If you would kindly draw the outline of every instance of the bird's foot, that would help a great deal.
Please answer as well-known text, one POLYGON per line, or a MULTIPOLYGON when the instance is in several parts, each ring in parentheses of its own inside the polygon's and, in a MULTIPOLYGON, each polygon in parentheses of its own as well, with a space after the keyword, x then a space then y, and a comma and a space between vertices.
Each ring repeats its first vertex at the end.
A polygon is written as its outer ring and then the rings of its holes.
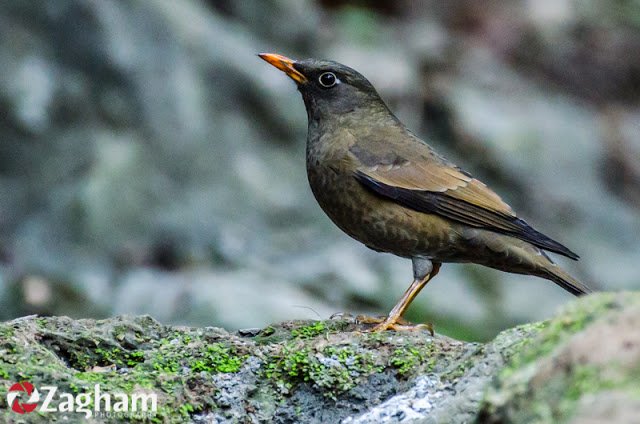
POLYGON ((374 317, 363 315, 359 315, 355 318, 357 322, 363 324, 377 324, 367 331, 372 332, 378 332, 391 330, 396 331, 417 331, 428 330, 432 337, 434 334, 433 325, 430 323, 413 324, 401 317, 390 317, 386 316, 380 317, 374 317))
MULTIPOLYGON (((389 316, 377 316, 377 317, 366 315, 357 315, 354 320, 359 324, 381 324, 389 320, 389 316)), ((400 317, 395 320, 396 325, 397 324, 406 326, 410 326, 411 324, 410 322, 401 317, 400 317)))
POLYGON ((432 323, 425 323, 405 325, 397 323, 389 322, 385 321, 377 325, 370 330, 370 332, 379 332, 391 330, 398 332, 401 331, 422 331, 427 330, 431 336, 434 336, 434 331, 432 323))

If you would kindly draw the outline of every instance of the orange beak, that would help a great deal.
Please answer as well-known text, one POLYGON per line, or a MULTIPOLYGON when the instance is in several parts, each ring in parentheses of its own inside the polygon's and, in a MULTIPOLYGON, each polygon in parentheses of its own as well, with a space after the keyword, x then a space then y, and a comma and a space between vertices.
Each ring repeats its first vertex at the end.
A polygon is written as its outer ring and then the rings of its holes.
POLYGON ((307 82, 307 78, 301 73, 293 67, 295 61, 284 56, 276 54, 268 53, 261 53, 257 55, 267 62, 285 73, 297 83, 300 84, 307 82))

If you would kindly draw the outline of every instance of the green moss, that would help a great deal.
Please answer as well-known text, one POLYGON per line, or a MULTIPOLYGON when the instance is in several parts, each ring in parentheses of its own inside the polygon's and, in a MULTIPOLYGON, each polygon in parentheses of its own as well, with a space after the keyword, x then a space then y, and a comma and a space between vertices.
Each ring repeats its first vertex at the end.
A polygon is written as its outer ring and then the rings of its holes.
POLYGON ((592 365, 575 367, 563 382, 562 396, 559 397, 558 410, 558 415, 566 417, 572 416, 579 400, 587 394, 596 393, 609 390, 621 390, 631 394, 636 397, 640 397, 640 388, 637 383, 640 378, 640 366, 630 371, 611 372, 611 370, 605 373, 601 368, 592 365))
POLYGON ((194 372, 221 373, 233 373, 238 372, 248 355, 240 355, 234 347, 223 343, 216 343, 208 345, 201 340, 188 337, 182 339, 177 343, 173 343, 169 342, 165 339, 161 340, 159 349, 151 361, 152 366, 154 370, 170 373, 177 373, 186 368, 194 372), (194 353, 193 349, 183 349, 178 346, 180 344, 187 345, 193 341, 199 346, 194 353))
MULTIPOLYGON (((17 381, 28 380, 37 387, 55 382, 60 392, 81 393, 94 391, 94 384, 100 384, 102 392, 121 392, 130 394, 143 388, 158 395, 158 410, 156 416, 150 419, 131 417, 134 422, 144 422, 181 423, 189 420, 189 415, 196 411, 217 409, 213 396, 217 389, 210 378, 201 378, 200 372, 237 372, 247 355, 238 353, 236 347, 230 344, 211 343, 203 337, 202 330, 185 329, 168 332, 154 321, 144 317, 127 319, 127 325, 112 326, 112 321, 93 321, 90 326, 84 323, 56 317, 50 318, 39 318, 19 323, 22 328, 19 333, 0 325, 0 350, 4 362, 0 362, 0 380, 17 381), (29 346, 28 355, 8 348, 12 346, 29 346), (164 362, 170 365, 164 366, 173 372, 158 371, 158 364, 164 362), (197 402, 192 400, 194 387, 200 395, 197 402), (3 339, 8 335, 15 336, 16 340, 3 339), (133 350, 122 346, 137 346, 133 350), (144 330, 148 325, 154 328, 144 330)), ((0 385, 0 421, 15 419, 2 403, 6 396, 6 385, 0 385)), ((48 422, 50 417, 45 413, 41 418, 42 422, 48 422)), ((214 332, 212 338, 218 337, 214 332)))
POLYGON ((104 367, 114 365, 119 368, 130 367, 144 361, 144 352, 139 350, 135 351, 128 351, 119 347, 97 347, 93 348, 88 344, 78 349, 69 349, 65 346, 65 353, 66 359, 70 366, 77 370, 84 371, 89 370, 95 367, 104 367))
MULTIPOLYGON (((342 339, 332 326, 333 322, 325 322, 322 326, 315 323, 295 328, 290 334, 291 339, 278 344, 276 349, 270 351, 268 358, 262 367, 264 375, 283 394, 288 394, 300 384, 308 384, 327 397, 335 399, 347 392, 361 381, 376 373, 392 369, 399 375, 406 377, 414 373, 430 371, 435 368, 438 356, 435 351, 435 344, 431 338, 425 338, 418 334, 409 334, 400 338, 402 345, 395 345, 397 338, 396 333, 357 333, 356 340, 348 345, 340 345, 342 339)), ((337 321, 336 326, 345 325, 337 321)))
POLYGON ((97 348, 94 351, 99 358, 99 364, 113 364, 120 368, 130 366, 135 366, 137 363, 144 362, 144 351, 138 351, 128 352, 116 347, 116 348, 107 349, 97 348))
MULTIPOLYGON (((568 359, 560 357, 565 342, 575 334, 596 321, 603 319, 637 301, 638 297, 615 293, 603 293, 583 298, 568 305, 559 316, 546 322, 522 326, 509 331, 509 333, 519 332, 516 342, 509 345, 501 352, 507 360, 507 365, 499 374, 493 386, 488 390, 481 408, 482 417, 492 416, 492 420, 516 422, 565 422, 575 415, 575 409, 585 395, 609 390, 622 391, 640 398, 640 390, 637 383, 640 379, 640 367, 624 370, 614 363, 594 363, 587 365, 580 361, 574 361, 561 365, 568 359)), ((500 345, 500 335, 493 344, 500 345)))
POLYGON ((590 323, 599 317, 603 316, 606 310, 617 307, 615 294, 604 294, 596 298, 585 298, 580 302, 573 304, 559 317, 539 323, 526 325, 527 329, 532 330, 534 336, 522 338, 520 342, 510 348, 516 352, 510 358, 509 362, 501 373, 501 377, 505 378, 530 363, 549 354, 553 350, 563 341, 584 328, 590 323))
POLYGON ((15 330, 11 327, 7 325, 0 325, 0 360, 6 360, 9 355, 16 354, 19 350, 17 345, 13 339, 15 334, 15 330))
POLYGON ((581 366, 572 370, 570 378, 567 382, 564 399, 570 402, 574 402, 581 398, 584 394, 597 392, 603 390, 614 388, 616 384, 615 380, 602 378, 600 371, 598 368, 591 366, 581 366))
POLYGON ((268 336, 273 335, 276 331, 272 326, 268 326, 266 327, 260 331, 260 335, 264 336, 268 336))
POLYGON ((221 343, 217 343, 212 345, 207 346, 201 357, 191 362, 191 367, 192 371, 197 372, 203 371, 213 373, 234 373, 239 371, 246 358, 246 355, 243 356, 237 355, 234 349, 221 343))
POLYGON ((640 389, 636 383, 640 377, 640 367, 630 372, 616 371, 609 369, 605 371, 600 367, 592 365, 579 365, 566 372, 559 372, 550 377, 544 384, 544 389, 539 388, 533 389, 529 383, 524 384, 522 391, 510 399, 508 405, 508 412, 504 413, 512 422, 568 422, 575 414, 580 400, 586 395, 612 390, 628 393, 635 397, 640 399, 640 389))
POLYGON ((274 356, 265 366, 265 374, 267 378, 278 380, 283 382, 285 387, 290 388, 295 384, 309 380, 310 370, 309 372, 310 352, 308 349, 296 349, 288 345, 283 348, 282 352, 274 356))
POLYGON ((378 346, 385 343, 388 339, 388 336, 383 332, 366 332, 368 333, 364 333, 365 338, 364 342, 369 346, 378 346))
POLYGON ((0 325, 0 338, 5 338, 7 339, 13 337, 15 333, 14 329, 8 325, 4 324, 0 325))
MULTIPOLYGON (((212 409, 217 406, 209 399, 205 398, 199 402, 185 402, 186 397, 184 393, 189 384, 189 378, 176 375, 172 376, 149 369, 149 364, 140 364, 124 373, 112 371, 108 372, 81 372, 74 375, 72 380, 68 381, 68 387, 75 393, 91 391, 95 384, 100 384, 103 391, 108 392, 122 392, 130 394, 141 388, 146 388, 153 391, 161 396, 162 392, 167 393, 164 398, 159 399, 157 413, 150 421, 155 422, 183 422, 188 419, 190 414, 205 409, 212 409)), ((209 382, 197 382, 198 389, 215 391, 209 382)))
POLYGON ((389 359, 389 365, 397 369, 398 374, 404 376, 419 369, 419 368, 427 372, 432 371, 436 363, 436 360, 433 354, 433 345, 429 344, 427 347, 420 349, 417 347, 412 346, 396 348, 392 353, 389 359))
POLYGON ((285 393, 289 393, 297 384, 308 383, 322 392, 324 396, 335 399, 341 394, 353 388, 361 379, 374 373, 382 371, 384 367, 374 361, 373 355, 369 352, 361 350, 353 346, 326 346, 322 348, 303 347, 291 342, 284 345, 279 352, 275 353, 263 367, 265 377, 271 380, 276 387, 285 393))
POLYGON ((484 345, 478 345, 477 349, 472 354, 467 356, 463 359, 456 361, 452 361, 447 366, 442 376, 442 380, 450 383, 462 377, 469 372, 470 369, 476 366, 478 359, 484 357, 486 352, 484 345))
POLYGON ((306 339, 314 338, 315 337, 326 332, 327 328, 323 321, 317 321, 312 324, 307 326, 296 328, 291 331, 291 335, 293 338, 306 339))
POLYGON ((466 361, 457 365, 451 372, 446 374, 443 380, 448 381, 454 381, 465 375, 474 362, 470 361, 466 361))
POLYGON ((344 320, 331 320, 327 321, 315 321, 311 322, 305 321, 294 321, 286 322, 278 326, 269 326, 263 329, 255 336, 251 337, 251 340, 258 345, 269 345, 289 342, 293 339, 300 340, 311 340, 322 336, 326 338, 330 335, 347 330, 354 323, 344 320))
POLYGON ((35 321, 37 326, 42 329, 46 328, 48 321, 46 318, 42 317, 39 317, 35 319, 35 321))
POLYGON ((202 409, 198 406, 190 403, 186 403, 179 406, 178 411, 182 417, 187 418, 192 414, 202 409))

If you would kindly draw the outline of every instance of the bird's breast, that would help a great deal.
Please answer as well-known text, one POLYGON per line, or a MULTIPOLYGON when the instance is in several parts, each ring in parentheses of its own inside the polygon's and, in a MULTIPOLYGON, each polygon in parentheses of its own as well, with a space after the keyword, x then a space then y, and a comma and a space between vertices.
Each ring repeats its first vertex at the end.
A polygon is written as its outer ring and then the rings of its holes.
POLYGON ((413 211, 386 199, 381 198, 364 187, 353 177, 355 169, 346 161, 324 161, 312 156, 307 159, 307 169, 309 184, 318 203, 331 220, 348 235, 375 250, 392 253, 404 257, 411 257, 417 255, 436 257, 445 255, 451 244, 450 223, 436 216, 413 211))

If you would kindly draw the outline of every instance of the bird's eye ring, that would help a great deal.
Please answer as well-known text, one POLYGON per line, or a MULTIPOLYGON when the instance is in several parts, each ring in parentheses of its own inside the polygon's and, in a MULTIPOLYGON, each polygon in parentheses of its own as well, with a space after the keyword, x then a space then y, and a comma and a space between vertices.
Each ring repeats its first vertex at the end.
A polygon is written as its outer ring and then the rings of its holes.
POLYGON ((331 72, 324 72, 319 76, 318 80, 321 86, 328 88, 333 87, 338 81, 338 80, 335 74, 331 72))

